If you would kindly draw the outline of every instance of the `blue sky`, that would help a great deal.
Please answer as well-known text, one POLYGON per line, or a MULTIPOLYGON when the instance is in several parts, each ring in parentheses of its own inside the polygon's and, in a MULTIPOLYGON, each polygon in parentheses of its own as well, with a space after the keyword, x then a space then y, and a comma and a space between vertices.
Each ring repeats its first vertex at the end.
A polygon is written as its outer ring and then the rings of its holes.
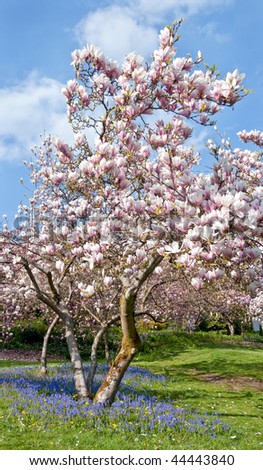
MULTIPOLYGON (((72 51, 89 43, 98 45, 106 55, 121 62, 126 53, 135 50, 147 58, 156 47, 160 29, 183 15, 185 19, 181 30, 182 38, 178 44, 178 57, 190 53, 194 58, 200 49, 208 64, 216 63, 222 75, 237 68, 246 75, 245 84, 255 91, 233 109, 227 109, 218 121, 218 129, 227 136, 233 137, 238 130, 262 129, 263 87, 263 62, 262 58, 263 30, 263 2, 259 0, 145 0, 96 0, 1 0, 0 7, 0 214, 7 214, 11 223, 18 205, 30 193, 18 182, 22 176, 26 182, 27 172, 21 162, 32 158, 31 147, 40 142, 40 135, 44 133, 69 137, 70 131, 67 125, 65 102, 60 90, 68 80, 74 78, 74 71, 70 64, 72 51)), ((200 147, 204 138, 210 138, 213 130, 201 128, 195 139, 200 147)))

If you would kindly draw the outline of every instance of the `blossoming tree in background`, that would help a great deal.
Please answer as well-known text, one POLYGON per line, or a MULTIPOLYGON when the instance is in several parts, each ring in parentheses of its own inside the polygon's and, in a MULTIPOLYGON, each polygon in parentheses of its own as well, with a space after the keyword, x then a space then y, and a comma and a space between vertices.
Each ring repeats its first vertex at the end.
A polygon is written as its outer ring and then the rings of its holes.
POLYGON ((247 290, 246 284, 241 282, 237 282, 225 277, 219 282, 207 281, 202 289, 197 289, 191 285, 191 277, 184 271, 169 266, 160 273, 153 275, 146 283, 140 294, 139 299, 141 306, 145 312, 150 312, 151 314, 148 318, 144 316, 143 324, 153 329, 157 329, 169 325, 176 330, 182 329, 191 332, 198 330, 201 325, 218 324, 225 324, 230 334, 234 334, 234 324, 246 326, 250 324, 251 316, 249 313, 249 305, 251 298, 247 290))
POLYGON ((257 295, 252 299, 249 306, 250 314, 251 316, 257 331, 263 330, 263 296, 262 285, 260 290, 257 291, 257 295))
MULTIPOLYGON (((87 387, 84 375, 82 363, 74 329, 73 317, 77 304, 75 290, 76 274, 72 268, 74 256, 68 261, 66 254, 63 262, 60 253, 55 257, 50 256, 50 246, 46 245, 43 232, 44 228, 44 219, 42 219, 42 233, 34 234, 32 226, 27 227, 27 232, 18 230, 12 231, 4 230, 4 247, 2 251, 2 257, 5 261, 3 268, 9 281, 3 285, 4 303, 4 311, 7 321, 30 319, 34 314, 34 309, 39 308, 49 322, 50 317, 60 318, 63 324, 69 351, 74 370, 74 377, 77 394, 81 397, 88 395, 87 387)), ((43 361, 42 368, 46 366, 43 361)))
MULTIPOLYGON (((194 288, 201 289, 206 282, 218 281, 231 271, 233 277, 238 274, 238 266, 255 263, 261 254, 257 241, 262 237, 262 179, 260 152, 249 152, 250 157, 246 159, 244 151, 231 152, 229 143, 225 142, 222 149, 209 142, 209 147, 215 158, 215 165, 210 175, 201 173, 200 158, 188 141, 192 132, 191 124, 212 125, 215 114, 225 106, 232 106, 247 93, 242 84, 243 76, 236 70, 220 80, 214 69, 202 68, 202 58, 199 52, 196 59, 176 57, 177 30, 180 22, 161 31, 159 48, 154 51, 151 64, 133 52, 127 56, 122 66, 105 58, 93 45, 72 53, 77 80, 70 80, 63 91, 67 101, 69 121, 75 134, 75 143, 70 146, 57 138, 47 138, 37 152, 37 161, 32 171, 32 181, 37 187, 31 200, 38 227, 20 243, 15 241, 16 233, 6 228, 4 232, 4 239, 12 242, 12 250, 7 253, 13 260, 17 259, 28 278, 36 296, 42 302, 53 307, 63 320, 68 339, 74 339, 74 330, 62 286, 67 276, 71 276, 80 295, 94 300, 99 291, 114 312, 117 305, 122 331, 121 347, 94 399, 97 403, 113 402, 123 376, 140 345, 135 319, 136 303, 142 286, 169 258, 175 269, 187 271, 194 288), (36 270, 39 276, 44 276, 45 283, 36 280, 36 270)), ((74 370, 81 371, 80 359, 78 354, 74 370)), ((79 394, 88 394, 80 372, 83 391, 79 394)), ((77 352, 77 345, 74 341, 73 351, 77 352)), ((241 137, 245 140, 248 134, 243 133, 241 137)))
MULTIPOLYGON (((63 235, 67 230, 57 226, 55 231, 49 226, 51 232, 47 236, 46 213, 43 218, 39 217, 38 221, 41 232, 32 236, 32 229, 37 228, 27 224, 12 232, 5 229, 3 234, 1 258, 2 262, 0 266, 2 303, 1 308, 1 331, 3 340, 8 341, 12 334, 12 327, 23 327, 26 323, 30 324, 37 317, 41 317, 48 326, 44 339, 41 357, 40 375, 47 373, 47 350, 49 338, 58 321, 62 321, 70 355, 74 370, 74 375, 76 390, 80 397, 87 396, 91 392, 93 380, 97 365, 97 350, 100 341, 110 326, 120 319, 113 304, 118 291, 115 292, 112 282, 106 278, 101 288, 101 292, 98 288, 95 295, 93 285, 83 288, 83 279, 87 279, 86 262, 80 263, 78 258, 66 251, 68 243, 63 241, 63 235), (91 351, 91 364, 89 376, 86 382, 77 342, 77 337, 83 337, 88 330, 94 338, 91 351), (49 246, 42 242, 48 239, 55 245, 58 251, 51 256, 47 251, 49 246)), ((93 284, 95 281, 95 273, 93 273, 93 284)))

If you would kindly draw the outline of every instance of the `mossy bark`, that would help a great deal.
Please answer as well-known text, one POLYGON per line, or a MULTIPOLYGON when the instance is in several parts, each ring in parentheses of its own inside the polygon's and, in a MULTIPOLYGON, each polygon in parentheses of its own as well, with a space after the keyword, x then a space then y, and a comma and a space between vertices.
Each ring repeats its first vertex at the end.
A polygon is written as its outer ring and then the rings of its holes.
POLYGON ((134 311, 136 296, 131 290, 122 294, 120 300, 120 315, 122 330, 123 333, 121 347, 113 362, 105 379, 95 395, 94 402, 97 402, 105 404, 111 404, 114 400, 116 394, 118 390, 122 379, 133 358, 140 348, 140 339, 136 327, 134 317, 134 311))

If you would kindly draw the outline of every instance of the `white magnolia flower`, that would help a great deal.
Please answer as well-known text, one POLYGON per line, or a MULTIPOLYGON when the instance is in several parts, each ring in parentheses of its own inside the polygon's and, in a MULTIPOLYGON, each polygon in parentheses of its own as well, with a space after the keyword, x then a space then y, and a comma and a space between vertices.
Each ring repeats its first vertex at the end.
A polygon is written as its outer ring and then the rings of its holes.
POLYGON ((81 285, 79 285, 79 286, 81 290, 81 295, 84 297, 92 297, 94 295, 95 291, 95 289, 93 285, 89 285, 84 288, 83 284, 81 285))
POLYGON ((164 252, 168 254, 175 254, 179 252, 180 251, 178 242, 174 241, 171 245, 165 245, 164 248, 164 252))

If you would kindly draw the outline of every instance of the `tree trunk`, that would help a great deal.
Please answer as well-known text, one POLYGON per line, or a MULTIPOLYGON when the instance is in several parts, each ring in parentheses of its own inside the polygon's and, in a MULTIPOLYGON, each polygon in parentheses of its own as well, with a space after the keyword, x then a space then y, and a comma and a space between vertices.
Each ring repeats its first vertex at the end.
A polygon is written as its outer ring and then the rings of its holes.
POLYGON ((141 342, 135 324, 135 306, 137 295, 141 286, 153 272, 156 267, 160 264, 163 258, 159 253, 158 255, 149 260, 147 267, 139 271, 132 286, 131 285, 131 280, 127 277, 122 277, 123 292, 120 298, 120 316, 122 331, 122 338, 121 347, 113 362, 105 379, 95 395, 94 402, 97 402, 105 404, 111 404, 114 400, 115 396, 118 391, 121 381, 133 358, 139 350, 141 342))
MULTIPOLYGON (((102 324, 100 329, 94 338, 91 350, 91 360, 89 373, 88 380, 88 388, 90 393, 91 393, 95 374, 96 373, 97 365, 97 354, 98 346, 100 342, 102 337, 104 336, 104 342, 105 340, 105 336, 108 337, 107 333, 110 326, 117 322, 120 318, 119 315, 115 315, 109 320, 108 320, 106 324, 102 324)), ((109 367, 110 367, 111 363, 108 363, 107 357, 106 355, 106 359, 109 367)), ((106 343, 105 345, 105 350, 106 348, 106 343)))
POLYGON ((66 306, 60 303, 59 307, 61 311, 61 315, 65 329, 65 334, 67 343, 72 365, 73 365, 73 373, 76 391, 78 396, 80 399, 85 398, 90 396, 86 383, 85 379, 83 366, 78 347, 77 342, 75 335, 73 322, 70 314, 66 306))
POLYGON ((114 361, 105 379, 95 395, 94 402, 97 402, 105 404, 111 404, 114 400, 116 394, 119 388, 122 378, 133 358, 138 351, 140 346, 140 339, 135 324, 134 313, 136 294, 131 288, 121 295, 120 302, 120 316, 123 335, 122 338, 121 348, 114 361))
POLYGON ((27 260, 23 259, 24 263, 24 267, 32 283, 37 295, 37 298, 59 315, 63 322, 67 344, 73 368, 73 375, 77 394, 79 398, 84 398, 89 397, 89 395, 85 379, 83 366, 78 347, 75 335, 73 321, 66 304, 61 300, 61 296, 58 289, 54 284, 51 273, 50 271, 46 273, 52 295, 51 297, 42 291, 27 260))
POLYGON ((90 394, 91 394, 93 382, 97 367, 97 352, 99 343, 105 332, 107 328, 107 326, 103 325, 100 329, 94 338, 91 349, 91 357, 90 366, 87 384, 88 382, 88 389, 90 394))
POLYGON ((47 331, 44 337, 41 354, 41 360, 40 358, 41 363, 40 367, 39 376, 40 376, 44 377, 47 373, 47 348, 49 339, 52 332, 59 319, 59 315, 57 314, 49 326, 47 331))
POLYGON ((105 358, 108 366, 110 369, 111 363, 110 351, 109 340, 108 333, 108 329, 107 329, 104 334, 105 353, 105 358))
POLYGON ((227 323, 227 324, 229 331, 230 335, 233 336, 234 336, 234 331, 235 333, 234 326, 232 323, 227 323))

